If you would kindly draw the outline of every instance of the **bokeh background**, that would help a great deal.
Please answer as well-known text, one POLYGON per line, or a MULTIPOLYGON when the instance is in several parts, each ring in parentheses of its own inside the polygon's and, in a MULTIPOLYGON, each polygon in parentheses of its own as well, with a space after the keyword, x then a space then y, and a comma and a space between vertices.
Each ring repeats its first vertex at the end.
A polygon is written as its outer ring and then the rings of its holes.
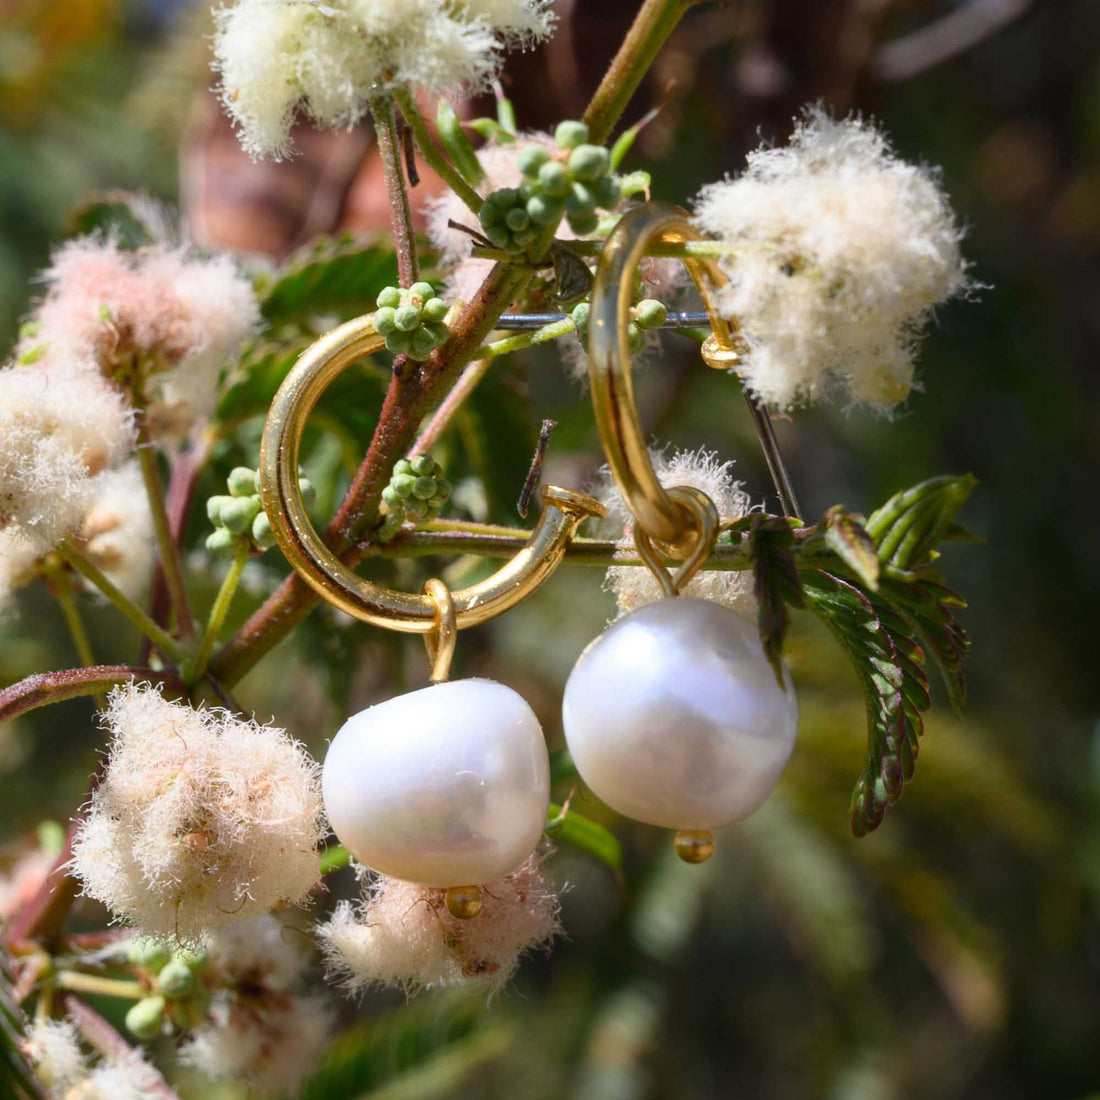
MULTIPOLYGON (((663 53, 628 115, 663 104, 630 161, 654 172, 654 196, 684 202, 704 183, 737 171, 748 148, 784 139, 801 104, 873 114, 904 157, 937 165, 967 229, 965 247, 980 294, 942 309, 920 355, 922 388, 892 422, 828 407, 803 410, 778 430, 807 515, 838 502, 867 512, 896 490, 940 472, 973 472, 981 482, 961 518, 985 542, 948 547, 943 571, 970 602, 963 617, 974 638, 969 707, 957 718, 941 704, 929 718, 916 778, 878 832, 857 842, 847 833, 847 801, 862 759, 863 703, 841 653, 808 622, 798 622, 789 654, 804 712, 799 748, 775 796, 756 817, 721 836, 720 855, 701 869, 675 863, 667 835, 617 819, 582 792, 576 805, 617 832, 626 850, 621 875, 567 848, 555 858, 568 934, 549 959, 533 958, 496 1002, 454 993, 380 997, 346 1008, 331 1064, 302 1094, 311 1097, 574 1097, 590 1100, 750 1098, 1079 1100, 1100 1095, 1100 693, 1097 665, 1100 410, 1100 6, 1093 0, 736 0, 698 5, 663 53)), ((369 132, 299 135, 300 157, 278 166, 243 159, 208 90, 208 12, 181 0, 4 0, 0 5, 0 347, 8 349, 36 288, 32 280, 90 192, 134 189, 179 206, 188 233, 201 244, 281 259, 320 234, 385 232, 386 214, 369 132)), ((441 454, 501 519, 510 519, 540 418, 556 418, 547 476, 580 485, 600 463, 586 393, 545 353, 498 365, 441 454)), ((320 613, 240 686, 243 703, 287 726, 318 752, 346 714, 422 678, 418 648, 320 613)), ((574 659, 612 612, 593 570, 565 568, 532 603, 462 640, 460 672, 495 676, 525 692, 560 748, 559 688, 574 659)), ((13 855, 43 820, 65 821, 80 802, 102 740, 88 705, 75 701, 0 727, 0 837, 13 855)), ((656 438, 736 458, 749 489, 766 499, 767 482, 738 393, 672 338, 642 384, 643 413, 656 438)), ((506 83, 524 127, 578 115, 636 8, 628 0, 562 2, 562 31, 548 48, 513 64, 506 83)), ((61 617, 41 593, 29 592, 0 627, 0 684, 75 662, 61 617)), ((109 610, 87 603, 95 645, 104 660, 134 657, 109 610)), ((219 447, 218 469, 254 458, 255 420, 219 447)), ((258 566, 235 621, 255 607, 280 573, 276 562, 258 566)), ((312 459, 331 498, 347 473, 321 442, 312 459)), ((218 580, 198 555, 193 579, 201 600, 210 600, 218 580)), ((195 547, 206 532, 199 507, 188 532, 195 547)), ((412 587, 419 575, 397 567, 388 580, 412 587)), ((104 916, 88 904, 75 915, 91 927, 104 916)), ((366 384, 364 416, 378 398, 366 384)))

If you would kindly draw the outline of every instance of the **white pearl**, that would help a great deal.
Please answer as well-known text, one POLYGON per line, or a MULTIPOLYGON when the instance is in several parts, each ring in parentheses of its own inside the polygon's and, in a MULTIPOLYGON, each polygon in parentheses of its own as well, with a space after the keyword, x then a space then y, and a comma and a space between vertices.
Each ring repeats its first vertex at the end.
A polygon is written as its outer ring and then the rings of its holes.
POLYGON ((333 739, 323 767, 323 795, 329 822, 340 840, 361 863, 393 877, 435 887, 478 885, 510 873, 532 852, 545 826, 549 796, 549 762, 541 727, 529 705, 512 689, 486 679, 451 681, 399 696, 351 716, 333 739))
POLYGON ((786 691, 780 689, 754 624, 719 604, 687 597, 662 598, 619 619, 585 649, 567 681, 563 703, 564 733, 579 774, 598 797, 622 814, 647 823, 678 829, 710 829, 747 817, 765 801, 790 756, 797 733, 798 707, 789 673, 783 668, 786 691))

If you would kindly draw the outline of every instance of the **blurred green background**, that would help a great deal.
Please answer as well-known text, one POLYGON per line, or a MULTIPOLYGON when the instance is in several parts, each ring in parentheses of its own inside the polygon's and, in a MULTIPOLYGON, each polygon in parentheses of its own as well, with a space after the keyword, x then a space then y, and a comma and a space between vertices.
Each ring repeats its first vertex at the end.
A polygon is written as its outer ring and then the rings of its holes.
MULTIPOLYGON (((982 481, 961 519, 986 542, 948 548, 943 571, 971 604, 963 616, 975 642, 966 715, 932 711, 915 779, 878 832, 857 842, 847 832, 847 801, 863 756, 863 705, 841 652, 810 623, 799 621, 789 652, 803 710, 799 748, 774 798, 753 819, 721 836, 719 857, 700 869, 675 863, 667 834, 619 820, 583 795, 578 808, 614 828, 626 847, 622 877, 567 848, 555 859, 567 933, 548 960, 533 959, 495 1003, 451 993, 371 998, 344 1011, 345 1034, 307 1096, 656 1098, 1081 1100, 1100 1095, 1100 682, 1096 673, 1100 306, 1100 6, 1091 0, 928 2, 743 0, 698 6, 665 51, 629 116, 665 102, 631 161, 654 172, 654 196, 679 201, 738 166, 758 140, 782 140, 799 105, 817 100, 877 117, 904 157, 936 165, 968 231, 965 247, 980 294, 942 309, 919 357, 923 388, 893 422, 822 406, 779 424, 780 439, 808 516, 836 503, 867 512, 898 489, 938 473, 971 471, 982 481)), ((368 172, 354 177, 344 145, 310 147, 296 163, 258 168, 239 158, 204 98, 207 15, 180 2, 10 0, 0 8, 0 345, 9 348, 52 244, 66 234, 73 208, 92 190, 134 189, 177 202, 197 239, 283 253, 320 230, 381 228, 368 172), (225 223, 252 217, 254 237, 225 240, 225 223), (276 193, 285 227, 261 200, 276 193)), ((423 676, 418 647, 315 612, 302 632, 241 684, 240 699, 321 751, 346 714, 423 676)), ((595 572, 575 567, 507 618, 463 636, 457 671, 498 677, 527 695, 560 748, 559 688, 575 657, 612 611, 595 572)), ((500 365, 470 409, 490 456, 525 456, 491 470, 503 501, 517 496, 539 419, 556 418, 547 477, 579 485, 600 462, 587 396, 545 354, 500 365)), ((1 839, 16 842, 45 816, 64 821, 80 802, 101 741, 85 703, 66 704, 0 727, 1 839)), ((727 379, 702 370, 673 338, 641 386, 646 422, 658 439, 732 456, 758 499, 768 488, 743 405, 727 379)), ((569 34, 541 55, 519 59, 507 84, 524 126, 577 114, 636 6, 614 0, 563 3, 569 34)), ((41 592, 28 592, 0 629, 0 685, 74 660, 61 617, 41 592)), ((88 602, 100 659, 131 660, 133 647, 110 613, 88 602)), ((217 453, 219 470, 254 457, 255 422, 217 453)), ((255 607, 280 571, 265 559, 233 622, 255 607)), ((481 470, 456 436, 439 452, 461 473, 481 470)), ((208 602, 218 582, 198 557, 194 585, 208 602)), ((196 510, 189 539, 199 546, 205 523, 196 510)), ((393 583, 416 585, 412 569, 396 568, 393 583)), ((77 917, 92 926, 104 916, 88 905, 77 917)))

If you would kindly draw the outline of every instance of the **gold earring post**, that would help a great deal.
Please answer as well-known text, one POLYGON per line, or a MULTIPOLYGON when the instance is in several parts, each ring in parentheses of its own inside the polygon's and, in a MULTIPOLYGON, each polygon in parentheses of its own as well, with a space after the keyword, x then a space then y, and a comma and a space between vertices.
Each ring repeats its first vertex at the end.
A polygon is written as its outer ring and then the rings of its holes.
MULTIPOLYGON (((309 519, 299 486, 298 467, 303 429, 320 396, 341 372, 365 356, 381 350, 386 342, 374 327, 373 316, 368 315, 343 324, 306 349, 279 389, 270 407, 261 442, 259 473, 261 496, 276 543, 298 575, 326 601, 358 619, 385 628, 428 635, 439 630, 439 607, 431 595, 402 593, 373 584, 346 566, 324 543, 309 519)), ((486 622, 529 596, 551 575, 563 559, 568 542, 586 518, 604 515, 605 508, 593 498, 567 489, 545 485, 540 495, 545 506, 525 547, 485 581, 449 594, 454 610, 455 630, 486 622)))
MULTIPOLYGON (((634 396, 627 327, 636 267, 652 244, 680 244, 707 239, 691 225, 686 211, 670 203, 647 203, 625 214, 610 234, 600 254, 593 285, 589 326, 589 360, 592 397, 597 425, 615 480, 638 524, 672 557, 683 558, 690 554, 694 543, 691 515, 661 486, 650 462, 634 396)), ((719 314, 717 296, 728 280, 715 258, 694 256, 682 259, 703 300, 713 331, 701 350, 706 363, 723 370, 736 369, 741 350, 736 327, 719 314)), ((767 409, 754 396, 745 394, 784 512, 800 517, 797 501, 779 452, 767 409)))

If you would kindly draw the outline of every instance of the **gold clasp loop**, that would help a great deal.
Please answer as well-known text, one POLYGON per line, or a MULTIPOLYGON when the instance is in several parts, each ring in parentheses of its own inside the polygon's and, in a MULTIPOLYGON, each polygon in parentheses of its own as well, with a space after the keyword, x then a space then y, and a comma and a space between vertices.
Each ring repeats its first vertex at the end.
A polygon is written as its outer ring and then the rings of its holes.
POLYGON ((662 563, 651 538, 638 523, 634 528, 634 539, 639 555, 656 579, 666 597, 678 595, 705 563, 713 548, 718 533, 719 515, 711 498, 701 490, 690 486, 677 486, 666 489, 667 496, 690 515, 693 545, 675 573, 671 574, 662 563))
POLYGON ((432 601, 436 609, 435 628, 433 632, 424 635, 424 642, 431 668, 430 683, 437 684, 445 682, 449 676, 450 667, 456 647, 457 627, 454 600, 445 583, 437 578, 431 578, 423 585, 423 591, 432 601))
MULTIPOLYGON (((361 358, 384 348, 385 340, 374 328, 373 316, 367 315, 339 326, 305 350, 275 395, 265 424, 260 451, 259 477, 262 501, 276 542, 296 573, 326 601, 364 622, 401 631, 426 634, 438 631, 438 605, 430 595, 402 593, 373 584, 344 564, 323 542, 308 517, 298 483, 299 452, 305 423, 323 392, 340 373, 361 358)), ((592 497, 566 489, 546 485, 540 494, 545 507, 524 549, 485 581, 450 594, 457 630, 487 621, 530 595, 550 576, 563 559, 568 542, 585 518, 604 515, 605 508, 592 497)))

